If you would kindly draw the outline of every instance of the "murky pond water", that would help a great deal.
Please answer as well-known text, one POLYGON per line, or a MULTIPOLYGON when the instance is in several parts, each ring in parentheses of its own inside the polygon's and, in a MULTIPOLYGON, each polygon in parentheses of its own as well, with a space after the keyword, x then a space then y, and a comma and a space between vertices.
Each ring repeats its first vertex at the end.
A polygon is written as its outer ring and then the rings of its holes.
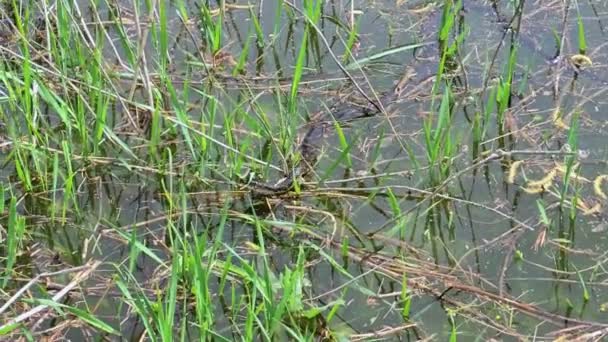
POLYGON ((8 25, 0 75, 3 163, 2 280, 0 314, 7 325, 26 313, 13 334, 81 340, 99 337, 110 339, 292 339, 312 335, 314 339, 461 340, 580 338, 597 340, 608 333, 606 277, 608 154, 605 94, 608 88, 605 23, 608 3, 510 2, 309 1, 207 4, 196 2, 141 4, 111 2, 32 7, 42 24, 34 25, 31 45, 26 45, 9 6, 0 13, 8 25), (47 310, 28 314, 39 304, 47 310))

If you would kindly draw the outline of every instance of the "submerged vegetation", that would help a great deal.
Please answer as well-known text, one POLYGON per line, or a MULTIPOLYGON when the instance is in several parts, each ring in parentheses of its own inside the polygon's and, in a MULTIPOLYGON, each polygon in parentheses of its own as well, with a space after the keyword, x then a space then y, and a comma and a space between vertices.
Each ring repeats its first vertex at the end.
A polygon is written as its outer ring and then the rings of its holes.
POLYGON ((314 340, 345 341, 370 340, 599 340, 608 335, 607 306, 608 150, 605 94, 608 89, 604 25, 608 2, 487 1, 313 0, 237 2, 215 1, 12 0, 0 2, 0 327, 2 340, 314 340))

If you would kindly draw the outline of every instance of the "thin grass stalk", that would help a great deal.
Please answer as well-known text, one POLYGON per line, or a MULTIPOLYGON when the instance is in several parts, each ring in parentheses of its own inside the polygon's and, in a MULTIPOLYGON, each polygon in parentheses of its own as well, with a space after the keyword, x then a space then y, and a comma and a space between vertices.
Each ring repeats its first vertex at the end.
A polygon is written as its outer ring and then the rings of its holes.
POLYGON ((25 218, 21 216, 17 213, 17 199, 12 195, 9 205, 8 222, 6 242, 6 257, 4 274, 2 282, 2 289, 5 289, 12 277, 13 268, 15 264, 18 252, 21 246, 25 230, 25 218))

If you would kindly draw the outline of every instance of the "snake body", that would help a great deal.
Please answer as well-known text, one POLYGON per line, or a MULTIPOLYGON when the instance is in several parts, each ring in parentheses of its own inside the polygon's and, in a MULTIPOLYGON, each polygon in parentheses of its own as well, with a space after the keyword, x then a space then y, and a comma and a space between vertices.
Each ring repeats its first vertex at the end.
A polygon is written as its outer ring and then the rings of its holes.
POLYGON ((339 106, 330 110, 331 118, 310 123, 308 128, 303 137, 298 149, 300 157, 293 169, 288 175, 275 183, 252 181, 247 185, 254 196, 274 196, 284 194, 292 190, 296 180, 305 176, 313 169, 318 157, 320 144, 324 139, 326 132, 332 128, 336 122, 340 124, 355 120, 362 118, 374 116, 380 113, 379 108, 383 108, 396 101, 401 94, 406 84, 414 74, 413 69, 408 66, 397 84, 391 90, 381 94, 376 99, 380 105, 370 103, 364 106, 349 105, 345 106, 339 106))

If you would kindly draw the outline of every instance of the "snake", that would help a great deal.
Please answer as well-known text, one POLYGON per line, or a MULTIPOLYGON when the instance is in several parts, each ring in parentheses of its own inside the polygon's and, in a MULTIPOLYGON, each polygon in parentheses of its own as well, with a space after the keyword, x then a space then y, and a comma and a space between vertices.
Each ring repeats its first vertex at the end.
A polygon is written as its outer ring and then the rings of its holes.
POLYGON ((294 187, 296 180, 304 177, 310 173, 318 159, 320 143, 328 130, 335 126, 335 122, 339 124, 354 121, 359 119, 372 117, 381 113, 378 108, 385 108, 399 99, 407 83, 415 74, 414 69, 408 66, 394 87, 387 91, 378 95, 377 100, 381 105, 370 103, 368 105, 360 106, 350 104, 346 106, 341 106, 328 110, 332 117, 325 120, 319 120, 309 123, 309 127, 305 132, 297 150, 300 156, 293 168, 285 177, 274 183, 267 182, 263 182, 252 180, 245 185, 252 193, 256 197, 260 196, 265 197, 282 195, 291 191, 294 187))

